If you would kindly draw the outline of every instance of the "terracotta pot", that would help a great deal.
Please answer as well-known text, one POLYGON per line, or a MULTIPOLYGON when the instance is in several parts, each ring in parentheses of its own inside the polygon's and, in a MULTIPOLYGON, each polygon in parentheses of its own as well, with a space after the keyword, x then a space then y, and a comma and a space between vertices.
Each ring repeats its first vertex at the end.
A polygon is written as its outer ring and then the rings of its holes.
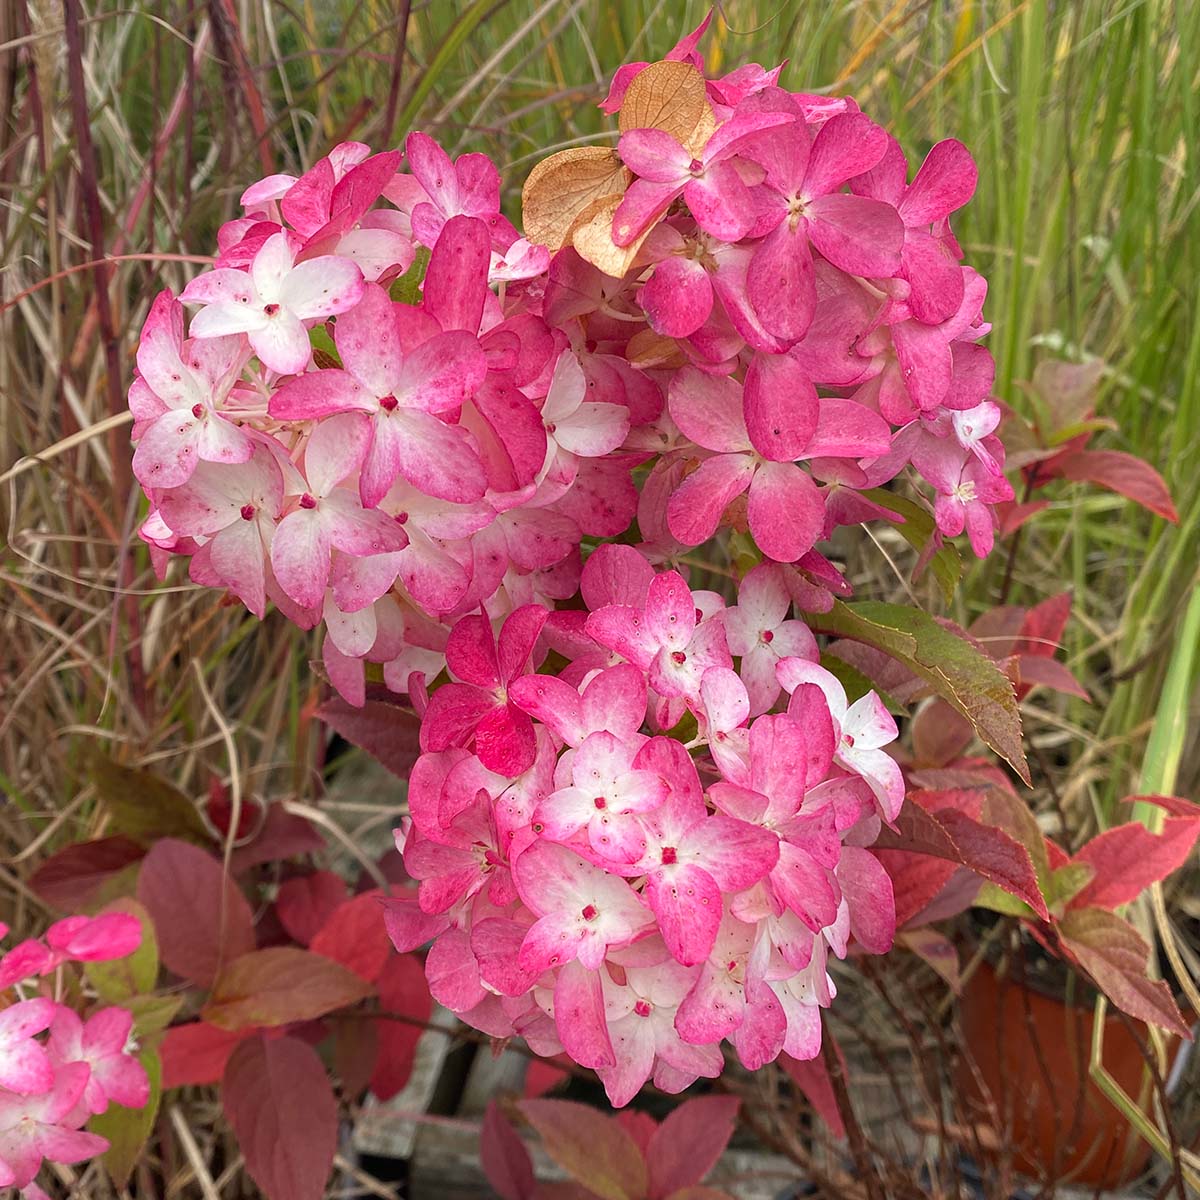
MULTIPOLYGON (((1016 1167, 1034 1177, 1112 1189, 1138 1176, 1147 1166, 1151 1151, 1088 1076, 1094 1021, 1090 1006, 1068 1005, 1063 998, 1001 976, 985 961, 974 974, 961 996, 960 1011, 966 1046, 987 1090, 983 1092, 966 1056, 959 1068, 958 1089, 974 1101, 996 1105, 1002 1133, 1008 1133, 1016 1167)), ((1125 1022, 1109 1013, 1104 1030, 1103 1063, 1124 1092, 1150 1112, 1152 1086, 1138 1045, 1125 1022)), ((1167 1053, 1173 1058, 1179 1039, 1170 1038, 1167 1053)), ((1134 1021, 1139 1036, 1145 1037, 1145 1025, 1134 1021)))

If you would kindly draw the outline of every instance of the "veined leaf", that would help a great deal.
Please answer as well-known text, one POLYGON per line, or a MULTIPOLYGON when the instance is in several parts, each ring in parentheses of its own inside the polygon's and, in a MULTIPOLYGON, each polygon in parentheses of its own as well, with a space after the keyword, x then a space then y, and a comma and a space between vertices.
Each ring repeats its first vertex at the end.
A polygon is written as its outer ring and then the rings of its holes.
POLYGON ((1013 767, 1026 783, 1031 781, 1022 747, 1020 717, 1012 682, 989 658, 964 639, 918 609, 874 601, 849 604, 836 600, 830 612, 813 617, 813 624, 821 630, 874 646, 896 659, 926 681, 970 722, 981 739, 1013 767))

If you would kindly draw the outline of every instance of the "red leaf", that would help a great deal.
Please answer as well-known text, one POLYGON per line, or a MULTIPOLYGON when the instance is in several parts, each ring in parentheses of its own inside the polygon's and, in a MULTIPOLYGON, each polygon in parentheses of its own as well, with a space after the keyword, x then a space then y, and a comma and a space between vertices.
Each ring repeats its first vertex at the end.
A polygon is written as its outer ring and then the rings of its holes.
POLYGON ((340 1081, 343 1094, 350 1098, 358 1097, 367 1089, 378 1060, 379 1048, 377 1021, 348 1020, 335 1022, 332 1056, 334 1069, 340 1081))
POLYGON ((534 1193, 535 1183, 531 1157, 523 1142, 494 1100, 487 1107, 482 1127, 480 1151, 483 1170, 490 1184, 503 1200, 529 1200, 534 1193))
POLYGON ((1138 821, 1111 828, 1094 837, 1074 855, 1073 862, 1090 864, 1095 872, 1093 878, 1077 895, 1071 903, 1072 908, 1096 907, 1110 911, 1135 899, 1150 885, 1164 879, 1185 863, 1200 831, 1200 819, 1171 816, 1164 821, 1161 835, 1155 835, 1138 821))
POLYGON ((244 954, 222 970, 201 1016, 222 1029, 237 1030, 252 1026, 276 1026, 314 1019, 337 1009, 357 1002, 374 992, 371 985, 343 966, 320 954, 294 947, 275 947, 244 954))
POLYGON ((1069 617, 1073 599, 1072 592, 1068 590, 1050 597, 1029 609, 1025 615, 1020 628, 1020 639, 1015 649, 1017 653, 1052 658, 1061 646, 1062 637, 1069 617))
POLYGON ((236 1046, 253 1031, 231 1032, 219 1029, 200 1020, 168 1029, 160 1046, 163 1072, 162 1087, 169 1088, 217 1083, 221 1080, 228 1060, 236 1046))
POLYGON ((1071 481, 1093 483, 1128 497, 1150 511, 1174 523, 1178 524, 1178 515, 1165 482, 1160 474, 1146 462, 1130 454, 1121 451, 1103 450, 1096 451, 1080 450, 1063 458, 1058 464, 1061 475, 1071 481))
MULTIPOLYGON (((412 953, 390 957, 376 981, 381 1006, 385 1011, 408 1017, 415 1021, 428 1022, 432 1012, 432 1002, 421 962, 412 953)), ((379 1054, 370 1085, 372 1091, 381 1101, 391 1098, 406 1084, 411 1073, 416 1044, 424 1030, 416 1025, 382 1018, 377 1021, 379 1054)))
POLYGON ((337 1146, 337 1105, 324 1067, 314 1049, 296 1039, 288 1037, 270 1040, 257 1035, 243 1043, 230 1058, 223 1079, 222 1096, 225 1112, 239 1143, 249 1173, 269 1200, 321 1200, 337 1146))
POLYGON ((1146 803, 1159 807, 1173 816, 1194 819, 1200 819, 1200 805, 1180 797, 1157 795, 1133 795, 1124 798, 1122 802, 1127 804, 1146 803))
POLYGON ((346 898, 346 886, 341 877, 331 871, 317 871, 308 875, 292 877, 281 884, 276 902, 276 913, 284 929, 299 944, 307 946, 336 909, 346 898))
POLYGON ((1076 696, 1084 700, 1090 700, 1090 695, 1065 665, 1051 658, 1025 654, 1018 659, 1020 675, 1019 693, 1023 698, 1034 685, 1044 686, 1064 694, 1076 696))
POLYGON ((1098 908, 1068 910, 1057 929, 1062 946, 1092 978, 1101 991, 1119 1008, 1138 1019, 1157 1025, 1191 1041, 1191 1034, 1165 982, 1148 978, 1146 972, 1151 949, 1137 931, 1121 918, 1098 908))
POLYGON ((391 703, 369 699, 361 708, 352 706, 337 696, 325 701, 316 714, 342 737, 364 750, 400 778, 406 780, 419 754, 419 720, 412 711, 391 703))
POLYGON ((962 864, 1028 904, 1043 920, 1048 919, 1049 915, 1028 850, 1002 830, 979 822, 954 809, 947 809, 937 813, 937 818, 953 839, 960 851, 962 864))
POLYGON ((311 942, 311 949, 343 965, 368 982, 373 982, 381 973, 392 952, 385 927, 378 893, 365 893, 344 902, 333 912, 311 942))
POLYGON ((1000 520, 999 535, 1002 539, 1013 533, 1038 513, 1049 507, 1050 500, 1037 500, 1023 503, 1005 502, 995 506, 1000 520))
POLYGON ((246 898, 212 855, 188 843, 166 838, 153 846, 140 868, 137 897, 153 917, 162 962, 176 974, 207 988, 223 966, 255 948, 252 912, 246 898))
POLYGON ((942 934, 933 929, 927 928, 901 932, 897 936, 897 941, 919 957, 933 970, 944 979, 954 993, 958 994, 961 986, 959 956, 955 945, 942 934))
POLYGON ((651 1140, 646 1155, 650 1181, 649 1195, 654 1200, 665 1197, 678 1190, 701 1182, 718 1161, 734 1131, 739 1105, 737 1097, 713 1095, 689 1100, 674 1109, 660 1125, 651 1140))
POLYGON ((275 803, 268 806, 262 826, 254 838, 245 845, 235 848, 231 857, 231 872, 238 876, 255 865, 297 857, 324 849, 325 843, 321 834, 307 819, 287 812, 281 804, 275 803))
POLYGON ((918 711, 911 724, 914 753, 920 763, 932 766, 945 766, 963 753, 974 737, 974 732, 969 722, 941 699, 935 699, 929 704, 924 706, 918 711))
POLYGON ((58 909, 76 911, 90 907, 104 887, 123 871, 143 858, 146 850, 130 839, 120 835, 70 845, 46 859, 31 876, 28 884, 47 903, 58 909))
POLYGON ((527 1098, 537 1098, 568 1082, 571 1078, 570 1071, 564 1066, 555 1066, 557 1060, 565 1064, 569 1061, 564 1054, 550 1060, 536 1059, 531 1060, 528 1066, 524 1082, 523 1095, 527 1098))
POLYGON ((808 1061, 797 1060, 783 1053, 779 1060, 785 1071, 796 1084, 835 1138, 844 1138, 846 1132, 826 1066, 821 1057, 808 1061))
POLYGON ((540 1135, 546 1152, 568 1174, 604 1200, 641 1200, 646 1195, 647 1183, 646 1165, 635 1142, 617 1122, 590 1107, 573 1101, 559 1100, 523 1100, 517 1106, 540 1135))

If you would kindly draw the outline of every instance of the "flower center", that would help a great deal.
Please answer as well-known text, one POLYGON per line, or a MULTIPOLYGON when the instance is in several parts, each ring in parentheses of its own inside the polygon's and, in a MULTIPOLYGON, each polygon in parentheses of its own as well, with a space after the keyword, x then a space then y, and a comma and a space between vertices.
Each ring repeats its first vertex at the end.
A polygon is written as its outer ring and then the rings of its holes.
POLYGON ((977 496, 976 483, 970 480, 966 480, 959 483, 954 489, 953 495, 961 504, 967 504, 976 500, 977 496))
POLYGON ((278 313, 280 306, 278 303, 271 303, 264 306, 263 311, 266 316, 273 317, 278 313))
POLYGON ((202 404, 198 403, 193 405, 191 411, 194 418, 199 419, 204 415, 204 408, 202 404))
POLYGON ((761 634, 761 640, 766 644, 770 644, 774 638, 774 632, 771 630, 764 630, 761 634))
POLYGON ((700 159, 693 158, 689 165, 689 172, 693 177, 697 178, 701 176, 704 170, 704 165, 700 159))
POLYGON ((315 497, 306 492, 301 497, 299 502, 301 508, 310 510, 316 508, 318 503, 315 497))
POLYGON ((598 915, 598 910, 593 904, 589 904, 582 909, 582 916, 585 921, 594 921, 598 915))
POLYGON ((604 797, 596 797, 593 802, 594 806, 598 810, 602 810, 606 808, 606 801, 604 797))
POLYGON ((398 406, 398 401, 394 395, 390 394, 383 397, 379 400, 380 407, 385 411, 390 412, 394 411, 398 406))
POLYGON ((635 1014, 644 1018, 650 1015, 652 1010, 650 1004, 644 1000, 639 1000, 635 1003, 634 1010, 635 1014))
POLYGON ((240 508, 240 515, 243 520, 248 521, 252 520, 257 510, 253 504, 247 503, 240 508))
POLYGON ((673 651, 670 658, 678 665, 683 665, 687 660, 686 654, 682 651, 673 651))
POLYGON ((673 847, 664 847, 662 851, 662 865, 674 865, 677 861, 677 849, 673 847))

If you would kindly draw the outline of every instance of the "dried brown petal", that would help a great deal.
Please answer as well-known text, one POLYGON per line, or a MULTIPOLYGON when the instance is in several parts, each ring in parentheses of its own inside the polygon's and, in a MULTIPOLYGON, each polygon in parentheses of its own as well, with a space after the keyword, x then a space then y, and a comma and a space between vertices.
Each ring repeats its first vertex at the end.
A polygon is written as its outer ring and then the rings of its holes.
POLYGON ((613 216, 623 197, 620 193, 597 199, 579 214, 571 231, 571 243, 580 256, 606 274, 620 279, 632 267, 643 243, 651 231, 652 225, 628 246, 618 247, 613 240, 612 233, 613 216))
POLYGON ((695 143, 699 134, 706 142, 715 125, 712 112, 708 104, 704 79, 694 67, 687 63, 671 61, 661 61, 650 65, 636 75, 627 90, 618 118, 620 131, 624 133, 636 129, 654 128, 667 132, 695 153, 695 143))
POLYGON ((580 147, 561 151, 537 164, 526 180, 522 193, 523 229, 529 241, 556 251, 569 241, 571 227, 583 211, 600 198, 624 194, 632 175, 622 164, 614 149, 603 147, 580 147))

